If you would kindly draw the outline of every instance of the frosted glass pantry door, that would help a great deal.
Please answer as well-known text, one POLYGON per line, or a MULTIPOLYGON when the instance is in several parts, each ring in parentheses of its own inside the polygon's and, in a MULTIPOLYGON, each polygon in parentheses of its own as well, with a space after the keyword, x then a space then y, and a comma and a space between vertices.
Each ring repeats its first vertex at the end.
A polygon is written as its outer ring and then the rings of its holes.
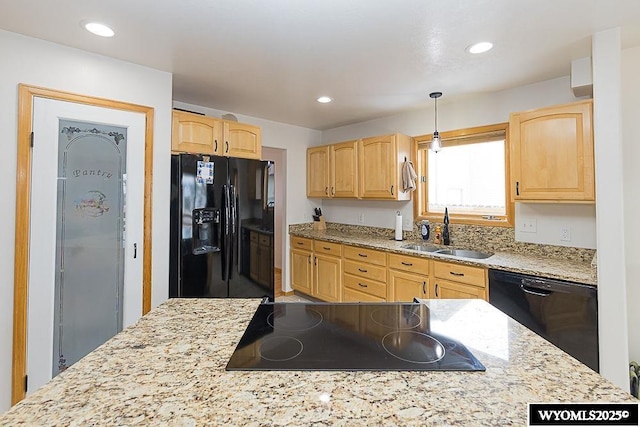
POLYGON ((142 252, 145 118, 143 114, 40 98, 34 99, 34 146, 33 151, 28 310, 27 353, 28 394, 32 392, 140 317, 142 313, 142 252))

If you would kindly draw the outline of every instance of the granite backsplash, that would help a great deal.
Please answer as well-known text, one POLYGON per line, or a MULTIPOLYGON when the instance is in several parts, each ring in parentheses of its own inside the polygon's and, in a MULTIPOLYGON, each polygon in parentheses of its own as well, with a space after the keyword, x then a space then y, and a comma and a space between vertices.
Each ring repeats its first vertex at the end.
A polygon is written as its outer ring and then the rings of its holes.
MULTIPOLYGON (((515 241, 515 232, 514 228, 467 225, 463 224, 449 224, 451 246, 461 248, 499 252, 508 252, 522 254, 527 254, 558 259, 564 259, 591 263, 596 253, 595 249, 580 248, 519 242, 515 241)), ((365 234, 376 236, 392 238, 395 234, 393 229, 335 223, 327 223, 327 229, 334 230, 347 234, 365 234)), ((403 240, 422 240, 418 224, 412 231, 403 231, 403 240)), ((290 231, 294 232, 312 229, 312 223, 290 225, 290 231)), ((431 223, 431 230, 429 242, 432 242, 435 228, 438 224, 431 223)))

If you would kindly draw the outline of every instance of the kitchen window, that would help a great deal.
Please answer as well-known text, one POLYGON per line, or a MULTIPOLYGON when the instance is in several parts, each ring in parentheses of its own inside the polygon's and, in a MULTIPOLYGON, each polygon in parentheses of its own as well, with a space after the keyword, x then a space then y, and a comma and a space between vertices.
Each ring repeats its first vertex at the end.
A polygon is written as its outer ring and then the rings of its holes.
POLYGON ((453 223, 475 224, 513 227, 513 204, 510 200, 508 166, 507 123, 440 132, 443 148, 437 154, 429 150, 432 134, 414 137, 416 169, 419 178, 414 196, 414 218, 418 220, 427 219, 436 222, 442 222, 445 206, 453 223))

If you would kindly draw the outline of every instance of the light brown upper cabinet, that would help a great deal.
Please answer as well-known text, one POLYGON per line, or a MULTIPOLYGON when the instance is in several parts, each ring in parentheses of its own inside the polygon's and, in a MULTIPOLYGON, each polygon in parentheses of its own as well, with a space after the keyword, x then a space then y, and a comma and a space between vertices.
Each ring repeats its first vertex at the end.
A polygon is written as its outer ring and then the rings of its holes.
POLYGON ((357 140, 329 145, 309 148, 307 152, 307 196, 325 198, 358 198, 357 159, 357 140))
POLYGON ((358 174, 357 149, 358 141, 354 140, 330 145, 330 197, 334 197, 338 198, 347 197, 353 198, 358 197, 358 174))
POLYGON ((595 202, 594 167, 594 149, 592 125, 592 100, 573 103, 511 114, 509 127, 510 159, 512 186, 512 194, 515 201, 550 202, 595 202))
POLYGON ((172 117, 172 141, 171 148, 173 152, 177 153, 184 152, 217 155, 221 154, 222 121, 209 117, 192 113, 174 110, 172 117))
POLYGON ((321 146, 317 147, 312 147, 307 149, 307 197, 322 198, 329 197, 329 182, 330 168, 329 164, 330 158, 330 150, 329 146, 321 146))
POLYGON ((260 127, 231 121, 223 121, 224 149, 222 155, 226 156, 253 159, 261 159, 261 131, 260 127))
POLYGON ((411 196, 410 192, 402 192, 402 167, 404 160, 410 158, 410 139, 407 135, 395 134, 379 136, 360 139, 358 148, 359 166, 359 194, 361 198, 370 199, 410 200, 411 196))
POLYGON ((256 126, 223 120, 193 113, 174 110, 172 128, 172 153, 197 153, 244 158, 261 159, 261 129, 256 126))

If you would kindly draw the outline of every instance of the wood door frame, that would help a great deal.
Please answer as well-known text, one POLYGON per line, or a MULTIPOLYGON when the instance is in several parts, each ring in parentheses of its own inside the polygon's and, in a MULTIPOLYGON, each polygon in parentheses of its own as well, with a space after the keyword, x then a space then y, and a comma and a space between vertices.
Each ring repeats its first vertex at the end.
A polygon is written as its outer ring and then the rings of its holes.
POLYGON ((22 84, 18 84, 18 123, 17 146, 16 199, 13 321, 12 406, 25 397, 25 388, 27 337, 27 315, 28 293, 30 205, 31 191, 31 170, 32 156, 31 137, 33 122, 33 103, 35 97, 44 98, 145 114, 146 119, 145 130, 144 166, 145 170, 144 186, 143 227, 143 256, 142 311, 144 315, 151 309, 151 288, 152 198, 152 171, 154 108, 135 104, 88 96, 22 84))

